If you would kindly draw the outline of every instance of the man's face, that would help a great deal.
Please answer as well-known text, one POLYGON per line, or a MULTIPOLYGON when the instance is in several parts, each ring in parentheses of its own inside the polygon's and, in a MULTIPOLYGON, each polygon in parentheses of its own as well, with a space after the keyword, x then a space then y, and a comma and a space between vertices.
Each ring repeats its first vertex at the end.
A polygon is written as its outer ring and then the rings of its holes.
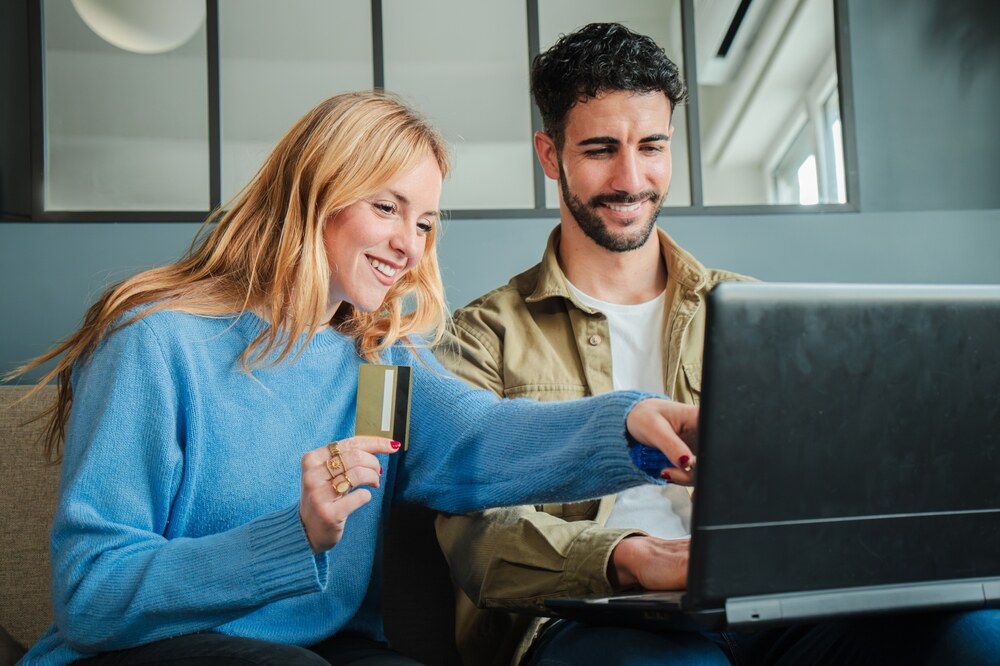
POLYGON ((669 140, 672 133, 670 102, 663 93, 636 94, 628 91, 616 91, 576 104, 568 113, 563 150, 556 156, 554 145, 549 146, 549 156, 556 159, 554 173, 550 173, 543 147, 536 136, 536 145, 548 176, 558 177, 563 205, 562 218, 565 223, 575 224, 598 245, 612 252, 626 252, 643 246, 649 238, 669 187, 672 170, 669 140))

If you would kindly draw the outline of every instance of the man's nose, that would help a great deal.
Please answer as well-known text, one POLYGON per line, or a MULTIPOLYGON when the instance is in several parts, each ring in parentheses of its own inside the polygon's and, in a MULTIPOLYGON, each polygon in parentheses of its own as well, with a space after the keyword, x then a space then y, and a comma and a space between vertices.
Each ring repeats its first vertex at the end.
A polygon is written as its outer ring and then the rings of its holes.
POLYGON ((634 194, 641 190, 641 184, 640 167, 635 155, 622 151, 616 158, 612 175, 611 187, 617 191, 634 194))

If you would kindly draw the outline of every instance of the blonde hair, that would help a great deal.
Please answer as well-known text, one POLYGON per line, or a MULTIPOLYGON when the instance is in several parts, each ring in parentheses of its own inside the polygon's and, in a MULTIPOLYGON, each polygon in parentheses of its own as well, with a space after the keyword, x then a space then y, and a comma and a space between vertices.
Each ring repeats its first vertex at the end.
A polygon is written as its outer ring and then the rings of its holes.
POLYGON ((276 365, 287 358, 303 334, 310 338, 328 322, 356 340, 358 353, 375 362, 383 350, 400 340, 410 345, 413 332, 427 335, 429 344, 441 339, 447 314, 435 247, 437 224, 427 236, 424 257, 391 288, 379 310, 364 314, 345 303, 332 322, 326 321, 330 274, 323 237, 324 223, 349 205, 371 195, 430 155, 446 177, 450 165, 445 141, 429 122, 393 95, 378 90, 341 94, 323 101, 303 116, 280 140, 252 181, 235 197, 227 211, 216 211, 206 220, 185 256, 175 263, 142 272, 109 288, 86 313, 82 327, 53 349, 13 371, 12 378, 59 358, 31 393, 57 377, 58 387, 55 403, 40 416, 49 417, 45 449, 51 459, 58 459, 72 401, 71 372, 76 362, 87 358, 107 334, 165 308, 200 315, 231 315, 253 310, 266 313, 271 325, 247 346, 240 359, 245 371, 265 361, 276 365), (149 306, 122 322, 123 315, 139 306, 149 306))

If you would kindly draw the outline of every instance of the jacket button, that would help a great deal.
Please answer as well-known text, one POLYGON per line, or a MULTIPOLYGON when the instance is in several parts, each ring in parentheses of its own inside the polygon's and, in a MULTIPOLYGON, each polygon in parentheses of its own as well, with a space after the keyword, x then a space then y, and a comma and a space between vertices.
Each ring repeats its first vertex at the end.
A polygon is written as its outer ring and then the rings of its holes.
POLYGON ((599 345, 602 341, 602 337, 596 334, 589 337, 588 341, 591 346, 595 346, 599 345))

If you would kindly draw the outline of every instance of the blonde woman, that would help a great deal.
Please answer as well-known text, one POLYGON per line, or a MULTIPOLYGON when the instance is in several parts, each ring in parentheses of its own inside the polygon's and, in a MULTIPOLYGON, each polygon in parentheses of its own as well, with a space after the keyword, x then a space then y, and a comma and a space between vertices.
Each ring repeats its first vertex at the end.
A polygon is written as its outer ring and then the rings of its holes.
POLYGON ((671 461, 692 453, 679 436, 694 432, 696 409, 632 392, 561 403, 498 400, 451 377, 423 347, 441 334, 446 310, 435 253, 440 189, 449 166, 444 141, 427 122, 391 95, 367 92, 335 96, 310 111, 284 136, 254 179, 179 262, 139 274, 112 288, 88 311, 83 326, 59 347, 22 368, 22 372, 54 359, 59 388, 48 435, 52 454, 65 438, 59 503, 52 536, 55 623, 29 653, 25 663, 187 663, 294 664, 359 663, 412 664, 385 646, 379 609, 380 569, 377 546, 390 503, 402 499, 457 513, 491 506, 594 497, 646 481, 629 459, 626 434, 664 449, 671 461), (413 366, 413 399, 408 451, 387 439, 353 436, 357 369, 365 360, 413 366))

